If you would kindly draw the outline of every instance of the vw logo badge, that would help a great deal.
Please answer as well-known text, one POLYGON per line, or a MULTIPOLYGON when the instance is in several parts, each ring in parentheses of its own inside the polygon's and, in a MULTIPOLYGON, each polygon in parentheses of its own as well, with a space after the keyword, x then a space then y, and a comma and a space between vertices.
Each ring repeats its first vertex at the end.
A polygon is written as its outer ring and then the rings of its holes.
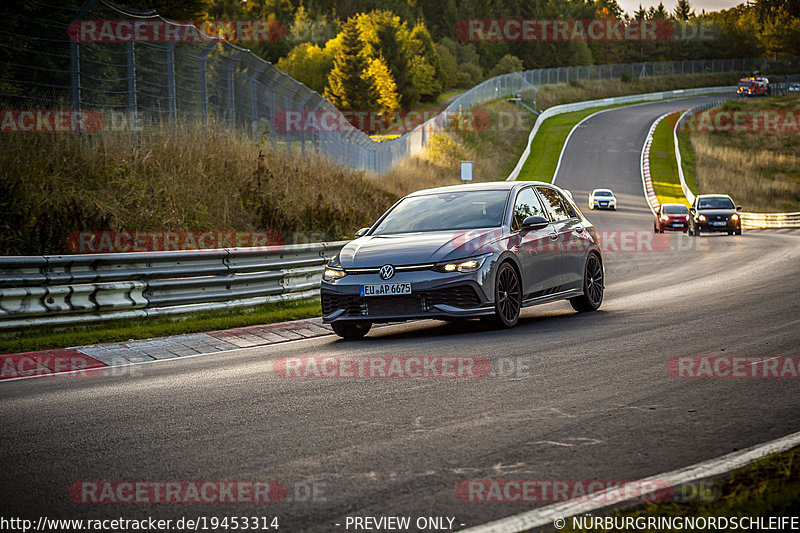
POLYGON ((379 273, 380 278, 384 280, 391 279, 394 275, 394 266, 387 264, 380 268, 379 273))

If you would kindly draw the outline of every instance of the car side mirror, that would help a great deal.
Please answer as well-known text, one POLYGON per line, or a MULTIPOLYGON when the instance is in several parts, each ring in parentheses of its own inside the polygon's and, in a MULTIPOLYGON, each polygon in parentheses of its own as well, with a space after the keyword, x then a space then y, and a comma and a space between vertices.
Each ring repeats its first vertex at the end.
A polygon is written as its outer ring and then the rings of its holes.
POLYGON ((549 220, 543 217, 539 216, 529 216, 524 219, 522 223, 522 229, 535 230, 542 229, 546 227, 550 224, 549 220))
POLYGON ((360 228, 355 234, 355 237, 360 237, 365 235, 370 229, 370 227, 360 228))
POLYGON ((742 206, 737 206, 736 209, 737 211, 741 211, 742 210, 742 206))
POLYGON ((696 212, 694 207, 691 207, 689 210, 690 214, 694 214, 696 212))

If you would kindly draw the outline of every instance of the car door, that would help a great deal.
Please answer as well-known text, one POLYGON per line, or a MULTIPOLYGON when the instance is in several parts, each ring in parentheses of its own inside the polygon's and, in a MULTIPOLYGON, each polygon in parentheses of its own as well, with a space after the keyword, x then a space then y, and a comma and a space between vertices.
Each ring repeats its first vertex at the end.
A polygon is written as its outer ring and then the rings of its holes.
POLYGON ((557 241, 553 241, 550 236, 553 231, 552 224, 542 229, 522 229, 522 223, 528 216, 539 216, 549 219, 548 214, 532 187, 526 187, 518 192, 512 212, 511 228, 512 232, 512 248, 521 264, 523 272, 522 278, 524 299, 542 295, 545 291, 559 285, 561 276, 561 251, 557 241))
POLYGON ((549 215, 552 222, 551 241, 556 241, 561 251, 561 280, 559 284, 562 290, 582 286, 586 250, 588 249, 587 240, 589 236, 577 214, 569 202, 564 199, 558 191, 552 188, 541 186, 537 190, 549 215))

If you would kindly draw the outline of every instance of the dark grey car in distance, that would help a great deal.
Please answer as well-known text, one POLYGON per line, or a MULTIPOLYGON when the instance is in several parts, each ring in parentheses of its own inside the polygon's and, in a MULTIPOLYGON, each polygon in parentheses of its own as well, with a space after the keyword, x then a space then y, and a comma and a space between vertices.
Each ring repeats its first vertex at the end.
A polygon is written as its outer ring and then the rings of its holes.
POLYGON ((734 203, 730 196, 721 194, 704 194, 696 197, 690 208, 689 227, 689 235, 697 236, 702 232, 726 232, 730 235, 742 235, 741 218, 738 213, 742 208, 734 203))
POLYGON ((370 228, 364 228, 326 266, 321 285, 322 317, 343 338, 357 338, 366 334, 374 323, 430 318, 447 320, 478 317, 502 327, 515 327, 522 307, 567 298, 577 311, 594 311, 602 304, 605 272, 595 227, 582 215, 569 194, 554 185, 538 182, 489 182, 417 191, 399 200, 370 228))

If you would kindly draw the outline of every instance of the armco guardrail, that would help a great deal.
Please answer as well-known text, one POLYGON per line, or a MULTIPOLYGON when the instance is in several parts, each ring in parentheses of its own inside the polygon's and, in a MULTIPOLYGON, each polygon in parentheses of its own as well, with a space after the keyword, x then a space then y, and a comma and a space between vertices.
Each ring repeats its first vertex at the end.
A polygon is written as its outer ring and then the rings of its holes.
MULTIPOLYGON (((800 212, 792 213, 762 213, 742 212, 742 229, 766 229, 789 228, 800 228, 800 212)), ((722 104, 725 100, 719 100, 690 108, 683 112, 676 123, 673 132, 674 149, 676 158, 679 178, 682 190, 689 204, 694 203, 695 195, 686 182, 682 166, 682 159, 677 134, 682 123, 689 114, 706 110, 722 104)))
POLYGON ((741 213, 743 229, 765 229, 788 228, 800 228, 800 212, 788 213, 758 213, 745 212, 741 213))
POLYGON ((194 251, 53 256, 0 257, 0 329, 18 328, 37 325, 61 325, 119 318, 136 318, 256 305, 276 301, 301 299, 316 296, 324 263, 342 248, 344 242, 338 242, 252 248, 217 249, 194 251))
POLYGON ((544 111, 538 116, 529 136, 527 145, 515 167, 507 179, 509 181, 516 180, 530 153, 532 142, 543 122, 549 118, 560 114, 594 108, 620 104, 630 104, 642 102, 655 101, 669 98, 697 96, 714 94, 733 93, 737 90, 735 86, 726 86, 722 87, 715 87, 679 90, 641 94, 579 102, 554 106, 544 111))

